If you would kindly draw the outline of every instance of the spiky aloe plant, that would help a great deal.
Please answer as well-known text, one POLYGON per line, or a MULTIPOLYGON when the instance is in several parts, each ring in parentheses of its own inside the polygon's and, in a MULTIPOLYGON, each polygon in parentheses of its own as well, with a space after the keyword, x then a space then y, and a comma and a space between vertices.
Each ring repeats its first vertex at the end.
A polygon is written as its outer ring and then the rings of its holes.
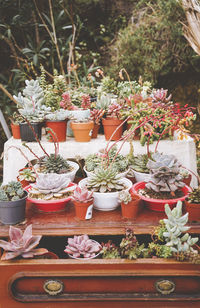
POLYGON ((23 233, 21 229, 11 226, 10 225, 9 232, 10 241, 9 242, 2 240, 0 240, 0 247, 4 249, 4 252, 1 258, 1 260, 9 260, 17 257, 20 256, 24 258, 33 258, 34 256, 41 255, 48 252, 48 250, 43 248, 34 248, 39 244, 41 237, 42 236, 33 236, 32 233, 32 225, 28 225, 23 233))
POLYGON ((96 169, 95 168, 94 174, 90 177, 88 178, 87 187, 88 189, 93 191, 102 193, 115 191, 119 191, 125 189, 124 185, 120 178, 120 177, 112 167, 110 167, 106 169, 102 166, 96 169))
POLYGON ((151 156, 153 160, 150 159, 147 164, 147 166, 150 170, 151 177, 148 183, 146 184, 146 188, 152 190, 156 192, 173 192, 177 190, 185 185, 182 181, 182 177, 180 174, 180 166, 181 166, 177 159, 174 155, 164 155, 157 152, 151 156))
POLYGON ((65 250, 63 251, 75 258, 81 258, 79 257, 87 258, 91 258, 95 257, 97 253, 101 250, 101 245, 97 242, 90 239, 89 239, 88 235, 82 235, 78 236, 74 236, 73 238, 68 238, 68 245, 67 245, 65 250))
POLYGON ((60 199, 66 197, 73 189, 73 187, 68 187, 70 181, 71 180, 64 175, 60 175, 51 173, 49 174, 40 174, 37 179, 35 183, 31 185, 31 189, 29 191, 29 196, 32 198, 48 200, 53 199, 60 199))

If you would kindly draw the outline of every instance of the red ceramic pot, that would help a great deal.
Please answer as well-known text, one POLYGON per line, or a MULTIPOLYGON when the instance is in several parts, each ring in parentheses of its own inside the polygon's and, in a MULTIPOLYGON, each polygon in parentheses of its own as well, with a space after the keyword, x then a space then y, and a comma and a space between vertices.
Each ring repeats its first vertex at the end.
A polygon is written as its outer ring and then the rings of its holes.
MULTIPOLYGON (((46 123, 46 127, 49 128, 51 128, 57 137, 58 141, 58 142, 62 142, 66 141, 66 136, 67 122, 66 120, 60 121, 48 121, 47 119, 46 123)), ((50 138, 49 141, 53 142, 53 138, 50 138)), ((52 131, 49 131, 50 135, 54 135, 50 132, 52 131)))
POLYGON ((185 208, 187 213, 188 211, 188 218, 190 222, 193 221, 200 221, 200 203, 192 203, 188 202, 187 198, 185 201, 185 208))
POLYGON ((151 210, 156 211, 163 212, 165 211, 165 207, 164 209, 165 204, 169 204, 169 205, 171 209, 177 205, 175 204, 179 201, 184 201, 187 196, 190 191, 191 193, 191 188, 186 185, 183 187, 181 189, 184 194, 182 197, 174 199, 164 199, 166 200, 161 199, 157 199, 149 198, 139 195, 138 192, 139 189, 144 189, 146 184, 145 182, 138 182, 134 184, 130 190, 130 192, 139 196, 144 202, 146 206, 147 207, 151 210))
POLYGON ((19 124, 15 124, 11 123, 11 127, 12 133, 14 139, 20 139, 21 137, 20 132, 20 128, 19 124))
POLYGON ((83 202, 73 201, 75 208, 76 217, 80 219, 80 220, 84 220, 92 218, 92 210, 93 200, 90 201, 85 203, 83 202))
POLYGON ((104 128, 104 132, 105 138, 107 141, 111 139, 111 140, 116 141, 120 139, 122 135, 123 131, 123 124, 121 127, 120 124, 122 124, 123 120, 120 120, 116 118, 107 117, 109 118, 104 118, 102 119, 102 123, 104 128))

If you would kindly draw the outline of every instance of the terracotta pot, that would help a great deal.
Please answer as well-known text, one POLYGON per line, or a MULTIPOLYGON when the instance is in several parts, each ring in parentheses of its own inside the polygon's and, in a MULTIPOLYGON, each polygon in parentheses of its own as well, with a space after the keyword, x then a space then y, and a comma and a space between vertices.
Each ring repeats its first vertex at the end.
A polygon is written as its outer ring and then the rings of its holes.
POLYGON ((198 203, 192 203, 188 202, 187 198, 185 201, 185 206, 186 212, 190 213, 189 214, 188 218, 190 222, 193 221, 200 221, 200 203, 196 204, 198 203))
POLYGON ((158 199, 148 198, 138 194, 138 190, 140 189, 144 189, 146 184, 145 182, 137 182, 137 183, 133 185, 130 191, 130 193, 132 193, 139 196, 145 203, 146 207, 154 211, 164 212, 165 210, 164 206, 166 205, 164 204, 169 204, 169 205, 171 209, 177 205, 175 204, 179 201, 184 201, 187 196, 190 191, 191 193, 191 188, 185 185, 185 186, 181 188, 182 192, 183 192, 184 196, 174 199, 158 199))
POLYGON ((19 124, 15 124, 11 123, 11 127, 12 133, 14 139, 20 139, 21 137, 20 132, 20 128, 19 124))
MULTIPOLYGON (((53 130, 57 137, 58 141, 58 142, 62 142, 66 141, 66 136, 67 122, 66 120, 60 121, 48 121, 50 120, 46 121, 46 126, 47 128, 51 128, 53 130)), ((50 137, 49 141, 52 142, 53 142, 53 138, 50 137)), ((52 135, 51 131, 48 132, 52 135)))
POLYGON ((132 195, 132 201, 131 201, 127 204, 126 204, 122 202, 121 205, 122 216, 125 218, 129 218, 133 219, 136 218, 139 211, 140 200, 141 200, 139 196, 134 195, 133 197, 132 195))
POLYGON ((75 208, 76 217, 80 219, 81 220, 91 219, 92 217, 93 201, 92 199, 91 201, 90 201, 86 203, 75 201, 73 201, 75 208))
POLYGON ((94 128, 93 129, 91 138, 97 138, 100 126, 100 124, 98 124, 94 123, 94 128))
POLYGON ((187 186, 190 186, 191 181, 192 177, 192 176, 190 173, 189 176, 187 178, 183 178, 182 182, 183 181, 187 186))
POLYGON ((111 138, 111 140, 116 141, 120 139, 122 135, 123 131, 123 126, 122 126, 117 130, 113 136, 112 135, 119 125, 124 121, 116 118, 111 118, 107 117, 109 118, 102 119, 102 123, 104 128, 104 131, 105 139, 108 140, 111 138), (112 139, 111 137, 112 136, 112 139))
POLYGON ((90 122, 81 123, 75 122, 71 122, 71 127, 73 131, 75 139, 78 142, 87 142, 91 140, 91 136, 93 127, 94 127, 94 123, 92 121, 90 122))

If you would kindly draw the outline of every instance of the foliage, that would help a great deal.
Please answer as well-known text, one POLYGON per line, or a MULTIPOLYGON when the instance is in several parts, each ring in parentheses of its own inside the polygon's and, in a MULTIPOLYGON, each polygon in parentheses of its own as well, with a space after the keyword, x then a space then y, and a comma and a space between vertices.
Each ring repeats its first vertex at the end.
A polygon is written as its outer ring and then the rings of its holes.
POLYGON ((45 118, 46 120, 55 121, 62 121, 66 120, 68 116, 64 110, 63 109, 59 109, 53 112, 49 112, 48 114, 46 114, 45 118))
POLYGON ((132 157, 130 162, 129 163, 129 168, 134 170, 138 172, 147 173, 149 173, 149 167, 148 169, 147 165, 149 158, 147 154, 139 154, 141 155, 134 156, 132 157))
POLYGON ((21 199, 26 196, 26 192, 23 189, 21 183, 20 183, 16 181, 12 181, 7 184, 0 187, 0 200, 3 201, 16 201, 21 199))
POLYGON ((190 203, 194 203, 199 204, 200 202, 200 187, 196 188, 194 188, 191 193, 190 191, 187 197, 188 202, 190 203))
POLYGON ((81 189, 79 186, 77 186, 74 191, 73 195, 72 196, 72 200, 74 201, 86 203, 92 201, 93 199, 93 192, 87 191, 89 190, 85 187, 81 189))
POLYGON ((130 23, 125 29, 121 30, 115 43, 111 48, 112 60, 110 64, 110 69, 116 73, 123 67, 128 70, 131 77, 134 78, 139 78, 140 75, 154 84, 158 81, 158 77, 166 75, 173 72, 185 72, 196 60, 194 52, 187 44, 183 35, 182 26, 180 22, 185 20, 185 14, 183 9, 178 1, 174 0, 166 2, 165 0, 150 0, 152 1, 139 0, 133 11, 133 17, 130 23))
POLYGON ((130 193, 128 192, 130 191, 121 191, 120 193, 119 191, 118 197, 120 202, 124 202, 122 203, 127 204, 130 202, 131 202, 132 198, 130 193))
POLYGON ((65 159, 61 156, 59 154, 55 156, 54 154, 50 154, 49 156, 45 156, 40 159, 39 161, 40 171, 44 173, 55 173, 60 174, 65 173, 71 171, 71 168, 66 159, 65 159))
POLYGON ((30 168, 26 168, 24 169, 19 171, 19 175, 18 177, 19 181, 21 181, 25 180, 31 182, 35 182, 36 178, 36 174, 35 171, 30 168))
POLYGON ((81 258, 79 257, 87 258, 91 258, 95 257, 98 252, 100 251, 101 247, 99 243, 90 239, 89 239, 88 235, 81 235, 79 236, 75 236, 72 238, 68 238, 68 244, 65 249, 64 252, 65 252, 75 258, 81 258))
POLYGON ((13 259, 20 256, 23 258, 32 258, 35 256, 41 255, 49 251, 43 248, 35 248, 39 243, 42 237, 38 235, 33 237, 32 232, 32 225, 30 225, 26 227, 26 228, 23 233, 20 228, 18 228, 11 226, 9 228, 9 232, 10 242, 7 242, 3 240, 0 240, 0 247, 1 247, 5 250, 1 258, 1 260, 8 260, 13 259))

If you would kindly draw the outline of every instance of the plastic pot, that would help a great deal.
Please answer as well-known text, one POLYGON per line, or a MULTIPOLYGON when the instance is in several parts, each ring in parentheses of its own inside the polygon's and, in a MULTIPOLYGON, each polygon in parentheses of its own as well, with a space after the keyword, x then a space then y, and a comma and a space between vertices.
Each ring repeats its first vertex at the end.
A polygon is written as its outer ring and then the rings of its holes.
POLYGON ((89 142, 91 140, 92 130, 94 126, 94 124, 91 120, 90 122, 81 123, 77 122, 71 122, 71 127, 73 131, 75 139, 78 142, 89 142))
MULTIPOLYGON (((24 141, 28 142, 32 142, 36 141, 34 134, 32 130, 27 123, 20 123, 20 130, 21 140, 24 141)), ((35 132, 35 133, 40 140, 41 138, 41 131, 43 123, 39 122, 40 123, 31 123, 32 126, 35 132)))
POLYGON ((200 203, 192 203, 188 202, 187 197, 185 200, 185 208, 187 213, 188 211, 188 218, 190 222, 193 221, 200 221, 200 203))
MULTIPOLYGON (((47 128, 51 128, 57 137, 58 142, 62 142, 66 141, 66 136, 67 122, 66 120, 60 121, 51 121, 47 120, 46 122, 46 126, 47 128)), ((53 142, 53 138, 50 137, 49 141, 52 142, 53 142)), ((53 135, 50 130, 49 133, 51 135, 53 135)))
POLYGON ((21 139, 20 131, 20 127, 19 124, 15 124, 11 123, 11 128, 12 134, 14 139, 21 139))
POLYGON ((105 138, 107 141, 111 138, 111 140, 116 141, 120 139, 122 135, 123 131, 123 126, 119 127, 117 131, 115 133, 114 132, 121 123, 124 121, 116 118, 111 118, 107 117, 109 118, 104 118, 102 119, 102 123, 104 128, 104 132, 105 138), (113 133, 115 134, 113 136, 112 135, 113 133))
POLYGON ((158 199, 148 198, 138 194, 138 190, 140 189, 144 189, 146 184, 145 182, 138 182, 133 185, 130 191, 131 193, 139 196, 144 202, 147 208, 154 211, 165 212, 165 207, 164 209, 165 204, 167 204, 169 205, 171 209, 177 205, 175 204, 179 201, 184 201, 188 194, 191 190, 190 187, 189 187, 186 185, 183 187, 181 189, 184 194, 182 197, 174 199, 158 199))
POLYGON ((122 202, 121 205, 121 209, 122 215, 124 218, 135 219, 137 216, 139 211, 140 201, 141 200, 140 197, 135 195, 136 196, 132 196, 132 201, 131 201, 127 204, 126 204, 122 202))
POLYGON ((92 218, 93 201, 93 200, 90 201, 85 203, 76 201, 73 201, 75 208, 76 217, 80 219, 81 220, 87 220, 92 218))
POLYGON ((26 195, 22 199, 15 201, 0 201, 0 221, 4 224, 13 225, 21 222, 25 220, 25 211, 27 195, 28 195, 26 191, 26 195))

